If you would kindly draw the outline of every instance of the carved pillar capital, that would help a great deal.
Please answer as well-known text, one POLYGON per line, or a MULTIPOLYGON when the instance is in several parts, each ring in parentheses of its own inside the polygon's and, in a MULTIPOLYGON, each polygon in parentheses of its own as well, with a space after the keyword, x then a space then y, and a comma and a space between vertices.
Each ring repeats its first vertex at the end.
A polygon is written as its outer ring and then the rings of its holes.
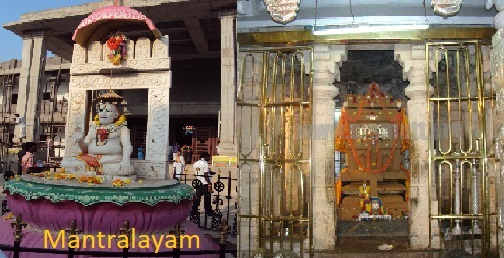
POLYGON ((316 86, 315 88, 314 86, 313 92, 314 100, 333 100, 339 94, 339 90, 337 87, 333 86, 316 86))
POLYGON ((316 44, 314 47, 314 66, 314 85, 333 85, 334 81, 340 81, 340 73, 339 69, 343 62, 347 60, 347 47, 343 45, 316 44))
MULTIPOLYGON (((405 88, 405 95, 412 100, 417 99, 427 99, 427 90, 425 86, 426 85, 411 85, 405 88)), ((429 95, 432 95, 434 90, 435 89, 431 86, 429 86, 429 95)))
POLYGON ((411 72, 414 68, 414 73, 418 73, 416 72, 420 69, 424 70, 423 69, 425 66, 425 47, 426 46, 422 45, 398 44, 394 46, 394 58, 403 68, 403 80, 410 80, 418 74, 416 74, 411 74, 411 72))

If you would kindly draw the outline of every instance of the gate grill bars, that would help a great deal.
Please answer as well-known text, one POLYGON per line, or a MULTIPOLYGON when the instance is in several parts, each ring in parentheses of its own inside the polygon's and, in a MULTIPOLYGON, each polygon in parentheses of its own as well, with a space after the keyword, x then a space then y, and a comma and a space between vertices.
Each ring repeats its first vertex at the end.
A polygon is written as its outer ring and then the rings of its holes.
POLYGON ((432 225, 434 221, 439 225, 441 245, 446 250, 461 249, 473 255, 490 256, 491 240, 490 216, 496 213, 490 210, 490 194, 488 170, 487 139, 487 119, 485 111, 485 105, 492 109, 494 96, 492 90, 486 92, 484 86, 481 44, 477 41, 462 41, 458 42, 435 42, 426 44, 426 71, 429 119, 428 141, 429 145, 429 190, 429 212, 430 216, 429 225, 429 248, 432 248, 432 225), (437 207, 431 207, 431 200, 437 200, 437 207), (432 69, 433 73, 432 79, 429 73, 432 69), (431 84, 435 91, 429 90, 431 84))
POLYGON ((239 195, 242 200, 238 202, 239 219, 238 224, 240 228, 238 246, 240 258, 260 254, 265 255, 292 250, 301 257, 308 253, 312 256, 312 216, 311 205, 312 201, 311 146, 312 94, 312 49, 308 47, 252 50, 244 50, 240 52, 240 78, 237 91, 239 181, 240 188, 239 195), (306 67, 305 62, 309 62, 310 66, 306 67), (304 71, 310 71, 307 75, 304 71))

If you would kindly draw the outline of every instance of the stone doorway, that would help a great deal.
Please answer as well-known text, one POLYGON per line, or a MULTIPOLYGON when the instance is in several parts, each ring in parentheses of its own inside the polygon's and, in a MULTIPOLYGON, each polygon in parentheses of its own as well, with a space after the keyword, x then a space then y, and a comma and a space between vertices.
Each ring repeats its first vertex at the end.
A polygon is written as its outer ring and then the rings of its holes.
MULTIPOLYGON (((393 160, 386 170, 375 174, 368 173, 359 166, 354 166, 357 160, 366 158, 359 156, 359 147, 355 148, 357 153, 352 154, 347 144, 344 153, 335 151, 335 158, 341 163, 334 166, 342 170, 336 172, 337 197, 336 202, 338 217, 337 237, 338 245, 342 249, 367 243, 376 248, 376 239, 387 240, 396 246, 407 247, 409 239, 408 204, 408 180, 409 172, 407 166, 409 155, 407 150, 403 151, 395 150, 385 159, 393 160), (375 199, 383 207, 378 212, 385 215, 379 218, 371 210, 367 211, 362 210, 365 205, 363 191, 369 187, 371 200, 375 199), (371 215, 372 219, 361 216, 368 213, 371 215), (358 167, 358 171, 352 171, 358 167)), ((364 112, 380 114, 394 116, 398 111, 406 112, 406 102, 405 89, 410 82, 403 80, 403 68, 395 59, 394 50, 367 50, 363 47, 359 47, 355 50, 348 49, 347 60, 341 64, 340 73, 340 81, 334 83, 339 90, 339 96, 335 99, 337 110, 336 115, 341 114, 342 106, 348 115, 353 117, 359 109, 355 103, 357 96, 365 96, 369 92, 371 83, 376 83, 382 97, 386 97, 386 104, 373 106, 371 102, 363 105, 364 112), (400 109, 395 107, 401 105, 400 109)), ((391 126, 386 120, 379 122, 360 119, 352 127, 367 127, 368 125, 391 126)), ((379 140, 384 148, 395 141, 384 143, 388 140, 380 136, 379 140)), ((358 146, 360 140, 356 138, 355 142, 358 146)), ((399 129, 390 127, 391 132, 399 129)), ((354 141, 352 136, 347 142, 354 141)), ((386 165, 384 161, 382 165, 384 169, 386 165)))

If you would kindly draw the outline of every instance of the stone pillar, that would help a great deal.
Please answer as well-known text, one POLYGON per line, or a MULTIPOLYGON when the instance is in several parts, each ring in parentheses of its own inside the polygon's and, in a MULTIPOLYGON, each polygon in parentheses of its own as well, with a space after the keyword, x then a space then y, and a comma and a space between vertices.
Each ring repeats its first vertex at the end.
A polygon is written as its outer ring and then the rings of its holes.
MULTIPOLYGON (((494 19, 494 27, 498 30, 492 39, 491 65, 493 86, 496 93, 496 115, 493 120, 494 122, 494 128, 500 128, 496 134, 497 140, 497 146, 495 151, 496 157, 500 164, 500 173, 496 173, 499 177, 495 184, 495 189, 502 189, 503 185, 503 179, 501 178, 504 171, 504 166, 502 166, 504 139, 504 59, 504 11, 504 0, 496 0, 492 1, 487 1, 487 3, 495 4, 496 9, 499 12, 494 19)), ((504 196, 500 194, 497 201, 498 209, 498 223, 500 230, 499 238, 497 241, 500 254, 500 257, 504 257, 504 248, 502 236, 504 221, 504 196)), ((487 9, 491 8, 491 5, 487 6, 487 9)))
MULTIPOLYGON (((403 67, 403 73, 410 82, 410 85, 405 89, 405 93, 408 98, 407 107, 411 141, 410 150, 410 208, 409 212, 410 224, 410 246, 415 249, 426 249, 429 245, 429 200, 432 207, 437 207, 437 202, 434 200, 435 194, 431 192, 432 201, 427 198, 429 194, 428 182, 429 161, 428 120, 430 115, 427 111, 428 100, 427 99, 425 49, 425 45, 395 45, 395 51, 396 59, 398 59, 403 67)), ((435 220, 432 220, 432 231, 431 248, 439 248, 439 229, 435 220)), ((429 93, 433 92, 433 87, 429 85, 429 93)))
POLYGON ((45 61, 47 50, 45 44, 44 31, 32 31, 25 34, 23 41, 22 68, 21 71, 18 96, 18 103, 16 109, 16 113, 19 115, 21 123, 15 126, 14 141, 17 142, 37 141, 39 139, 35 134, 38 116, 36 112, 40 104, 40 98, 39 94, 42 81, 44 77, 45 65, 45 61), (21 127, 24 127, 24 133, 21 132, 21 127))
POLYGON ((335 77, 339 81, 339 68, 337 64, 342 61, 342 57, 346 57, 346 46, 314 45, 314 71, 313 104, 312 164, 313 182, 313 219, 313 236, 314 250, 326 250, 335 248, 336 240, 336 223, 335 200, 335 185, 334 154, 335 105, 334 98, 338 95, 339 91, 334 85, 335 77))
POLYGON ((16 113, 19 115, 21 123, 19 123, 15 126, 14 137, 14 142, 38 141, 38 138, 35 134, 38 116, 36 113, 37 107, 40 105, 39 96, 40 89, 45 72, 45 62, 47 50, 45 44, 44 31, 31 31, 26 33, 23 38, 22 57, 22 65, 19 84, 18 100, 16 109, 16 113), (24 133, 21 132, 21 127, 24 127, 24 133))
POLYGON ((236 95, 235 91, 236 75, 235 57, 236 32, 236 16, 223 16, 220 18, 221 30, 221 86, 220 133, 220 155, 229 156, 236 156, 237 151, 237 147, 235 131, 235 112, 236 108, 235 103, 236 95))

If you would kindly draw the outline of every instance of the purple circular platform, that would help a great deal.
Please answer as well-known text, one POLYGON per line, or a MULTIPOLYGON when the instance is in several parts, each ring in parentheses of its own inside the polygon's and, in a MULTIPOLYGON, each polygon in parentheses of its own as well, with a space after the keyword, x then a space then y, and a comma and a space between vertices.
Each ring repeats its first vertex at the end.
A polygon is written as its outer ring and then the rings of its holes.
MULTIPOLYGON (((211 237, 203 233, 193 222, 185 220, 181 224, 181 228, 189 235, 199 235, 200 244, 199 248, 194 247, 190 248, 186 246, 180 250, 187 251, 210 250, 218 250, 219 246, 213 242, 211 237)), ((44 236, 42 231, 29 228, 23 229, 23 237, 21 243, 21 247, 42 248, 46 248, 44 245, 44 236)), ((12 220, 4 220, 5 216, 0 218, 0 239, 0 244, 13 246, 14 240, 14 230, 11 226, 12 220)), ((19 258, 65 258, 69 255, 53 254, 29 253, 21 253, 19 258)), ((122 252, 123 250, 114 245, 109 249, 101 249, 96 246, 95 247, 79 248, 75 250, 88 251, 122 252)), ((152 243, 149 248, 141 248, 137 246, 128 250, 131 252, 156 252, 155 248, 152 243)), ((213 258, 218 258, 218 254, 208 255, 188 256, 184 255, 184 257, 213 258)), ((158 252, 172 251, 172 249, 167 248, 162 244, 158 252)), ((7 257, 12 258, 13 256, 13 252, 4 251, 7 257)), ((75 258, 87 258, 91 256, 76 255, 75 258)), ((69 250, 65 248, 61 248, 58 244, 57 250, 69 250)), ((149 256, 145 254, 144 258, 148 258, 149 256)), ((53 249, 50 245, 49 249, 53 249)))
POLYGON ((152 233, 163 232, 173 229, 177 222, 181 222, 189 216, 192 204, 192 200, 184 200, 178 203, 166 202, 160 202, 153 206, 142 203, 127 203, 123 205, 118 205, 114 203, 99 203, 88 206, 72 201, 62 201, 54 203, 49 200, 43 199, 31 200, 27 201, 24 197, 18 194, 10 195, 7 195, 8 205, 13 214, 22 215, 22 220, 34 227, 42 229, 57 230, 64 229, 68 227, 71 221, 75 220, 78 228, 87 233, 101 232, 105 234, 115 234, 123 227, 124 220, 129 220, 131 225, 139 232, 148 234, 152 233))
POLYGON ((86 233, 102 232, 104 234, 117 234, 127 219, 130 223, 131 227, 135 228, 138 233, 153 234, 170 230, 178 223, 186 219, 190 213, 195 192, 191 186, 177 182, 174 184, 169 181, 165 182, 161 180, 147 184, 149 186, 137 186, 129 188, 117 187, 112 187, 105 184, 98 187, 94 186, 90 187, 70 182, 66 185, 62 184, 56 184, 52 181, 42 181, 24 180, 9 180, 5 185, 8 206, 14 215, 21 215, 23 220, 33 228, 46 229, 56 231, 67 228, 72 221, 76 221, 76 227, 86 233))

